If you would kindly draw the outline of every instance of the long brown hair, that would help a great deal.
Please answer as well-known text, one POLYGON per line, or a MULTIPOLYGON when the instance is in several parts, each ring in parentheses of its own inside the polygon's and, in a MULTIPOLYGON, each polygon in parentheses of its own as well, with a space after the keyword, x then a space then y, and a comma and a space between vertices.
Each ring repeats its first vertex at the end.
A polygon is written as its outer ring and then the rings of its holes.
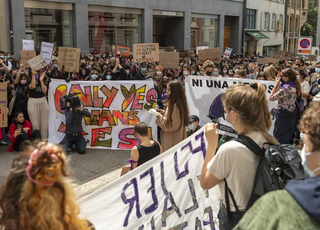
POLYGON ((229 112, 233 110, 239 115, 241 123, 254 131, 260 132, 266 139, 269 143, 277 144, 276 139, 268 133, 271 126, 271 118, 265 93, 267 88, 261 83, 257 82, 250 85, 236 84, 227 89, 223 94, 222 99, 225 111, 229 112))
POLYGON ((169 111, 168 115, 167 124, 168 125, 172 126, 172 115, 174 107, 175 104, 179 110, 180 118, 181 122, 183 126, 187 126, 189 123, 189 117, 188 106, 184 90, 182 85, 180 81, 174 80, 176 81, 171 81, 169 84, 171 92, 170 97, 169 95, 168 100, 169 108, 168 106, 169 111))
POLYGON ((300 96, 301 92, 301 85, 299 79, 295 76, 297 76, 296 72, 291 68, 288 68, 282 71, 282 75, 289 78, 289 81, 291 81, 295 83, 296 89, 296 95, 299 96, 300 96))

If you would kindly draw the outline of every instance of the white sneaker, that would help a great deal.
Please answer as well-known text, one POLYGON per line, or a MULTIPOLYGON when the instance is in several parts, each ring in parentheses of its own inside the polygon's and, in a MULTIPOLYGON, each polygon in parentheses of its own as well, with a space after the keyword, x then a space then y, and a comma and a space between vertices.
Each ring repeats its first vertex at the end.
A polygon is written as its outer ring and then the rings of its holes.
POLYGON ((8 143, 6 141, 2 140, 0 142, 1 145, 8 145, 8 143))

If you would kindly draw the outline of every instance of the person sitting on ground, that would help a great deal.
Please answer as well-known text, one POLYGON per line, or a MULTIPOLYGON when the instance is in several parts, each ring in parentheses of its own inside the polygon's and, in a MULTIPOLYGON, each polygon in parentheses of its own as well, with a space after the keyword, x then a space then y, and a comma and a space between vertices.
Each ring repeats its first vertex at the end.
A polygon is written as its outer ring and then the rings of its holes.
POLYGON ((154 141, 149 139, 148 132, 148 127, 145 122, 140 122, 135 125, 134 130, 134 135, 139 139, 140 143, 140 144, 132 149, 131 154, 131 158, 129 161, 131 164, 131 170, 141 165, 162 153, 162 148, 158 141, 154 141))
POLYGON ((12 152, 15 151, 19 151, 21 143, 28 140, 41 139, 41 135, 39 130, 34 130, 32 133, 31 123, 27 120, 24 117, 24 113, 19 111, 16 111, 14 115, 14 122, 10 125, 9 130, 11 145, 8 151, 12 152))
POLYGON ((301 132, 304 133, 303 138, 305 144, 306 160, 304 166, 306 171, 310 171, 311 177, 302 181, 290 180, 285 189, 268 193, 255 202, 253 206, 248 210, 234 230, 261 229, 267 230, 280 229, 302 229, 307 230, 320 229, 320 211, 319 207, 320 203, 319 197, 320 185, 320 126, 319 118, 320 108, 320 103, 316 102, 312 102, 310 108, 304 112, 299 127, 301 132))
POLYGON ((193 134, 202 128, 201 127, 199 124, 199 117, 195 115, 191 115, 193 116, 190 116, 189 121, 190 119, 190 123, 187 128, 187 137, 191 136, 193 134))
POLYGON ((75 202, 75 195, 73 191, 71 183, 68 179, 66 158, 63 150, 55 145, 42 142, 35 144, 31 144, 31 142, 24 142, 22 152, 17 159, 14 160, 12 169, 7 180, 1 188, 0 201, 0 229, 37 229, 48 230, 52 229, 59 230, 95 230, 94 226, 86 220, 78 217, 80 210, 78 206, 75 202))

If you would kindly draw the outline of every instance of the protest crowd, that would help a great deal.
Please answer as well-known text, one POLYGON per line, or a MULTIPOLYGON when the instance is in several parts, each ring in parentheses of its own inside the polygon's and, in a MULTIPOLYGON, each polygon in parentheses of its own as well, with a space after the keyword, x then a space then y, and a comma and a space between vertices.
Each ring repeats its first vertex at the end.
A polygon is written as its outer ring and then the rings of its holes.
POLYGON ((0 82, 7 82, 7 95, 8 127, 0 128, 0 146, 10 145, 8 151, 21 151, 0 194, 0 229, 79 229, 94 229, 91 223, 77 216, 79 212, 70 183, 66 178, 68 174, 65 156, 75 144, 78 153, 82 154, 86 153, 86 142, 82 135, 81 123, 83 117, 91 114, 79 104, 71 109, 69 101, 66 105, 66 136, 62 142, 62 147, 42 142, 48 139, 49 114, 48 93, 52 78, 67 81, 152 81, 157 94, 155 111, 158 134, 158 141, 151 140, 148 136, 148 126, 142 121, 136 124, 134 134, 141 143, 131 151, 131 171, 166 151, 201 129, 199 118, 188 111, 188 102, 184 93, 186 79, 190 76, 202 76, 210 78, 235 78, 252 79, 256 82, 250 85, 236 84, 230 87, 223 93, 222 100, 226 119, 240 135, 244 135, 261 147, 265 143, 276 145, 289 145, 302 150, 303 165, 309 178, 299 181, 289 181, 285 189, 267 193, 248 208, 248 204, 261 158, 240 141, 229 139, 222 145, 220 141, 224 137, 218 134, 216 124, 212 123, 206 125, 205 134, 208 141, 208 151, 205 157, 200 179, 201 187, 207 190, 217 186, 222 195, 221 200, 223 204, 219 213, 220 229, 320 229, 319 195, 320 181, 320 125, 318 117, 320 106, 318 95, 320 91, 320 62, 310 61, 301 57, 281 57, 276 61, 271 61, 257 54, 244 54, 233 52, 229 57, 207 60, 202 60, 196 53, 180 59, 177 68, 165 68, 157 61, 135 62, 133 56, 110 53, 80 53, 79 69, 71 72, 66 71, 64 65, 59 62, 59 50, 53 50, 51 62, 43 68, 36 70, 20 60, 14 59, 8 52, 0 51, 0 82), (265 97, 266 87, 264 81, 271 81, 275 83, 269 98, 265 97), (277 101, 277 107, 270 113, 267 101, 277 101), (271 115, 275 118, 273 136, 268 133, 271 125, 271 115))

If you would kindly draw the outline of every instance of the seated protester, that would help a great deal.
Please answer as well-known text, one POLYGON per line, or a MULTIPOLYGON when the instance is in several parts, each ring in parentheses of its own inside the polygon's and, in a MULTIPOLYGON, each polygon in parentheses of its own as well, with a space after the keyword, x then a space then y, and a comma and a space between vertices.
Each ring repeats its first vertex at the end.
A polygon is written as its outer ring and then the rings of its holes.
MULTIPOLYGON (((103 63, 101 70, 102 70, 101 74, 100 75, 102 78, 103 79, 105 80, 106 72, 108 70, 110 70, 110 75, 111 77, 111 72, 112 72, 109 68, 107 64, 108 63, 103 63)), ((110 77, 109 81, 111 79, 110 77)))
POLYGON ((85 81, 89 79, 90 71, 87 67, 87 59, 85 58, 81 58, 80 61, 80 65, 79 74, 80 74, 79 76, 81 80, 85 80, 85 81))
POLYGON ((267 73, 262 71, 260 71, 257 76, 257 80, 261 80, 266 81, 267 79, 267 73))
POLYGON ((191 115, 193 116, 190 116, 189 121, 190 119, 190 123, 187 128, 187 137, 191 136, 193 134, 202 128, 201 127, 199 124, 199 117, 195 115, 191 115))
POLYGON ((30 140, 41 139, 41 135, 39 130, 34 130, 32 133, 31 123, 27 120, 24 117, 24 113, 20 111, 17 111, 14 115, 14 121, 10 126, 9 130, 11 145, 8 151, 12 152, 15 151, 19 151, 21 143, 25 141, 30 140))
POLYGON ((151 81, 153 81, 153 79, 152 75, 148 73, 146 77, 146 80, 151 81))
POLYGON ((100 68, 95 66, 93 66, 89 75, 88 81, 96 81, 103 80, 99 77, 100 75, 100 68))
POLYGON ((219 75, 219 70, 217 66, 215 65, 213 69, 213 77, 218 77, 219 75))
POLYGON ((123 69, 125 70, 126 74, 126 78, 122 80, 132 80, 133 78, 131 71, 131 68, 129 64, 124 64, 123 69))
POLYGON ((206 61, 205 61, 202 67, 204 72, 204 76, 212 77, 213 76, 213 72, 214 66, 213 62, 209 60, 208 60, 206 61))
POLYGON ((162 152, 162 148, 159 142, 151 140, 150 139, 148 135, 148 127, 144 122, 140 122, 135 125, 134 130, 134 135, 139 139, 140 143, 140 144, 132 149, 131 154, 131 158, 129 161, 131 164, 131 170, 143 164, 157 156, 161 154, 162 152))
POLYGON ((112 80, 112 70, 110 69, 106 69, 104 72, 104 74, 102 78, 102 80, 112 80))
POLYGON ((196 71, 196 67, 192 65, 191 67, 190 65, 190 74, 193 75, 198 75, 198 73, 196 71))
POLYGON ((313 101, 309 109, 305 111, 300 122, 299 128, 302 133, 304 133, 303 138, 305 145, 305 158, 303 161, 303 165, 306 171, 310 173, 310 177, 302 181, 290 180, 285 189, 271 192, 261 197, 246 213, 234 229, 235 230, 260 229, 268 230, 279 229, 320 229, 320 211, 319 206, 320 176, 320 127, 319 123, 320 103, 313 101))
POLYGON ((188 66, 184 66, 183 69, 183 76, 186 77, 190 75, 191 73, 191 68, 188 66))
POLYGON ((116 62, 114 68, 112 69, 113 66, 110 66, 110 69, 111 67, 112 72, 112 79, 110 80, 128 80, 126 72, 120 63, 120 62, 119 58, 115 58, 116 62))
POLYGON ((229 77, 231 78, 235 78, 236 76, 235 77, 235 73, 234 69, 229 69, 229 77))
POLYGON ((94 226, 89 221, 79 218, 80 209, 76 203, 72 185, 68 175, 66 158, 64 152, 60 148, 55 145, 41 142, 33 145, 29 141, 23 145, 22 153, 13 161, 11 172, 1 189, 0 200, 1 213, 0 218, 0 229, 21 229, 41 229, 46 230, 51 229, 60 230, 64 229, 81 230, 94 230, 94 226))
POLYGON ((219 78, 220 77, 224 77, 228 78, 229 77, 228 74, 229 71, 227 67, 225 66, 223 66, 220 72, 219 78))
POLYGON ((145 79, 147 72, 147 65, 144 61, 142 64, 141 62, 141 66, 140 69, 137 69, 137 72, 134 77, 134 80, 146 80, 146 77, 145 79))
POLYGON ((162 66, 158 66, 155 68, 156 74, 155 78, 156 77, 162 77, 164 68, 162 66))

